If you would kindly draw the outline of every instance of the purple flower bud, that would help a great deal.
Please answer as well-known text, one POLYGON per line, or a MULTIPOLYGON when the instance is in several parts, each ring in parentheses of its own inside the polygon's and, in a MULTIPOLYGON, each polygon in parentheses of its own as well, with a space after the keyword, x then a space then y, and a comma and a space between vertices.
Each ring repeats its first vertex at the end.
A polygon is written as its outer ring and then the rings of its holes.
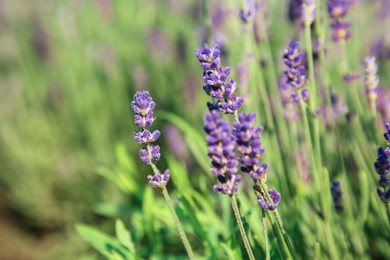
POLYGON ((149 185, 154 188, 161 188, 165 187, 168 182, 170 178, 170 172, 168 168, 163 174, 158 170, 158 171, 159 172, 152 176, 150 175, 147 176, 148 182, 149 180, 149 185))
POLYGON ((206 71, 216 69, 220 64, 220 54, 219 45, 215 44, 214 48, 210 48, 207 44, 205 44, 202 50, 197 50, 195 55, 198 60, 201 64, 203 70, 206 71))
POLYGON ((135 113, 142 116, 146 116, 148 114, 154 109, 156 104, 155 103, 150 96, 149 92, 147 91, 137 91, 135 95, 134 94, 134 99, 131 103, 131 105, 135 113))
POLYGON ((336 21, 331 24, 332 34, 332 38, 334 42, 337 42, 344 41, 350 38, 351 37, 350 24, 347 22, 336 21))
POLYGON ((360 78, 359 74, 355 73, 349 73, 351 74, 347 74, 343 76, 343 79, 345 83, 350 84, 351 84, 360 78))
MULTIPOLYGON (((154 146, 155 145, 150 145, 151 154, 152 160, 153 162, 157 162, 160 158, 160 148, 158 145, 154 146)), ((140 157, 143 162, 148 165, 152 163, 151 162, 149 154, 147 150, 147 149, 144 148, 140 150, 140 157)))
POLYGON ((146 130, 140 131, 134 131, 134 139, 137 143, 144 144, 148 144, 153 142, 157 140, 160 135, 160 131, 159 130, 155 130, 155 131, 151 133, 150 131, 145 129, 146 130))
POLYGON ((265 196, 261 196, 258 200, 258 204, 265 210, 270 210, 272 211, 276 209, 278 205, 281 198, 280 193, 278 193, 273 187, 272 189, 268 191, 270 197, 272 201, 273 202, 268 202, 265 196))
POLYGON ((331 193, 333 200, 334 206, 337 212, 339 212, 339 213, 343 211, 343 205, 342 201, 343 199, 343 195, 341 191, 340 182, 334 181, 332 181, 331 188, 331 193))
POLYGON ((334 19, 338 19, 343 17, 347 14, 349 6, 349 2, 348 4, 347 1, 343 0, 329 0, 328 5, 328 12, 330 17, 334 19))

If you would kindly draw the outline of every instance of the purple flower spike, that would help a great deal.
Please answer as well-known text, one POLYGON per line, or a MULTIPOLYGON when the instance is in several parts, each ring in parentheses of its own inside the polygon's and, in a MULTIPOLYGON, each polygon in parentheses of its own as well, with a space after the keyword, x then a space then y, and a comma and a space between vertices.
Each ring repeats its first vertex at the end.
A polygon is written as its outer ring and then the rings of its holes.
POLYGON ((390 180, 388 176, 390 169, 390 123, 386 123, 385 126, 387 132, 385 132, 384 137, 387 141, 388 143, 386 148, 379 147, 378 150, 378 157, 375 163, 374 164, 375 169, 379 176, 378 186, 379 184, 380 188, 377 189, 377 193, 380 199, 385 203, 389 203, 390 201, 390 180))
MULTIPOLYGON (((305 66, 303 65, 303 61, 305 57, 304 53, 300 53, 299 50, 300 47, 299 42, 291 41, 289 43, 289 48, 285 49, 283 59, 287 69, 284 70, 284 74, 286 77, 286 84, 295 90, 291 93, 291 99, 296 102, 300 102, 299 94, 295 91, 300 88, 305 84, 306 78, 305 74, 306 70, 305 66)), ((305 89, 304 93, 306 98, 308 98, 309 94, 305 89)))
POLYGON ((340 185, 340 182, 334 181, 332 181, 331 188, 331 193, 333 200, 334 206, 337 212, 339 212, 339 213, 343 211, 343 206, 342 199, 343 201, 343 196, 340 185))
POLYGON ((153 175, 148 175, 147 178, 149 182, 149 185, 154 188, 164 188, 168 182, 170 178, 170 172, 168 168, 163 174, 158 170, 158 171, 159 172, 152 176, 153 175))
POLYGON ((213 70, 217 68, 220 64, 220 54, 219 45, 217 44, 212 48, 210 48, 206 43, 203 48, 204 49, 198 50, 197 50, 195 55, 198 60, 201 64, 202 68, 204 71, 213 70))
POLYGON ((137 143, 146 145, 146 147, 140 149, 139 155, 142 161, 147 165, 151 165, 155 171, 155 175, 147 177, 149 181, 150 186, 163 188, 169 180, 170 174, 169 170, 166 170, 163 175, 153 164, 160 159, 160 148, 158 145, 154 145, 150 144, 157 140, 161 134, 159 130, 156 130, 152 132, 148 129, 154 122, 153 111, 156 105, 152 99, 148 91, 137 91, 131 104, 132 108, 135 113, 134 117, 136 125, 142 129, 140 130, 134 130, 134 139, 137 143))
POLYGON ((241 170, 251 176, 255 181, 259 178, 264 178, 264 175, 268 167, 268 163, 260 164, 260 158, 265 153, 265 149, 262 145, 260 134, 264 128, 260 127, 254 128, 253 124, 256 116, 254 112, 247 114, 241 112, 238 116, 239 123, 234 124, 233 132, 233 136, 237 144, 237 149, 241 156, 238 159, 241 164, 241 170))
POLYGON ((272 211, 276 209, 278 205, 281 198, 280 194, 273 188, 267 192, 269 193, 272 202, 267 202, 265 196, 261 196, 258 200, 258 204, 265 210, 270 210, 272 211))
POLYGON ((213 174, 218 176, 218 179, 221 184, 214 187, 214 191, 221 192, 224 194, 231 195, 238 190, 237 185, 240 181, 241 177, 235 174, 237 171, 237 166, 238 162, 234 153, 235 143, 231 136, 229 123, 223 120, 218 112, 215 110, 205 116, 205 122, 204 129, 207 135, 206 139, 208 147, 208 155, 212 160, 212 166, 211 171, 213 174))

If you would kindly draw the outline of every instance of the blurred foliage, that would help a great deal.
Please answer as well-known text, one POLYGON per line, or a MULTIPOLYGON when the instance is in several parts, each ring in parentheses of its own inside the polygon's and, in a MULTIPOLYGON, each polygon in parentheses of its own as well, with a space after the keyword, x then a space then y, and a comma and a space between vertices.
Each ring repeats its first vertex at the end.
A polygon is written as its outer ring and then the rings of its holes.
MULTIPOLYGON (((196 254, 207 259, 239 259, 244 257, 243 247, 227 199, 211 192, 215 179, 208 172, 209 165, 202 130, 202 120, 208 98, 202 91, 201 71, 193 53, 208 38, 210 45, 217 41, 223 43, 223 64, 231 66, 234 79, 238 78, 240 66, 257 65, 251 55, 246 32, 237 14, 242 4, 235 1, 139 0, 36 1, 0 0, 0 234, 0 259, 100 259, 98 252, 111 259, 185 259, 185 253, 167 207, 158 191, 147 186, 146 175, 151 171, 138 160, 138 146, 132 139, 133 122, 130 104, 134 91, 148 89, 157 104, 155 129, 163 129, 167 125, 174 125, 180 132, 191 156, 179 161, 172 146, 162 136, 157 142, 162 148, 161 168, 171 168, 172 178, 168 187, 174 200, 174 204, 196 254), (225 13, 220 27, 209 28, 221 11, 225 13)), ((270 162, 269 184, 281 191, 282 201, 279 207, 287 229, 301 258, 331 258, 329 248, 336 247, 339 259, 385 258, 390 252, 390 231, 385 219, 385 211, 375 193, 377 178, 373 166, 377 144, 376 139, 383 131, 380 121, 376 130, 367 115, 361 114, 355 124, 341 117, 337 130, 321 127, 324 159, 324 188, 329 187, 328 179, 341 180, 344 194, 345 213, 342 217, 334 213, 328 188, 323 193, 326 220, 316 212, 316 197, 310 184, 301 177, 302 167, 296 164, 297 147, 279 147, 275 134, 267 125, 262 136, 266 149, 265 160, 270 162), (340 139, 346 142, 337 146, 340 139)), ((267 1, 264 28, 269 39, 261 38, 259 51, 269 98, 279 103, 278 89, 273 83, 282 70, 282 51, 290 38, 302 38, 298 26, 291 25, 286 19, 287 6, 284 1, 267 1)), ((381 50, 389 48, 390 36, 386 30, 390 21, 379 19, 380 1, 357 1, 347 19, 353 22, 351 39, 344 51, 350 71, 359 72, 365 55, 376 52, 373 43, 382 44, 381 50)), ((253 196, 250 183, 244 183, 238 196, 246 227, 256 256, 264 256, 264 241, 260 211, 253 196)), ((329 78, 340 96, 354 110, 349 90, 341 78, 344 72, 340 68, 340 50, 330 43, 327 49, 329 78)), ((251 84, 241 85, 239 91, 248 101, 244 110, 252 109, 258 112, 258 122, 266 125, 262 102, 251 84)), ((382 87, 388 91, 390 62, 387 55, 378 57, 382 87)), ((282 140, 290 140, 291 135, 300 139, 298 127, 286 129, 276 129, 282 140)), ((276 240, 270 231, 271 257, 280 258, 276 240)), ((259 71, 249 70, 248 81, 253 82, 257 79, 259 71)), ((363 84, 358 82, 355 87, 361 88, 360 95, 364 95, 363 84)), ((325 3, 322 3, 322 12, 326 11, 325 3)))

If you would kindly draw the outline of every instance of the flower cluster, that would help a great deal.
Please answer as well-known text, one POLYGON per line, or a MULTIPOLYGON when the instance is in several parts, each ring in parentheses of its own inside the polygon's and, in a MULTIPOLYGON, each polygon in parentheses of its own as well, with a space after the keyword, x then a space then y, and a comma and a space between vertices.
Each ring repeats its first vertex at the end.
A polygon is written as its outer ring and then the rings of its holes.
POLYGON ((377 89, 379 82, 379 78, 377 75, 377 71, 378 67, 376 63, 375 58, 374 56, 369 56, 365 58, 365 68, 364 66, 365 74, 365 87, 366 93, 368 100, 371 104, 374 104, 377 98, 377 89))
POLYGON ((280 193, 279 193, 273 188, 268 191, 270 197, 272 201, 272 203, 268 202, 267 201, 265 197, 266 196, 260 196, 260 198, 258 200, 258 204, 265 210, 271 210, 271 211, 276 209, 281 198, 280 193))
POLYGON ((228 80, 230 73, 230 68, 226 67, 224 70, 220 65, 220 53, 219 46, 215 45, 212 49, 206 43, 203 49, 197 51, 195 55, 198 60, 201 64, 203 71, 203 79, 206 84, 203 88, 207 94, 214 98, 218 100, 215 104, 207 104, 212 108, 228 114, 232 114, 239 109, 242 105, 244 101, 242 97, 237 97, 235 93, 237 90, 237 85, 233 79, 228 80))
POLYGON ((207 135, 206 139, 208 147, 208 155, 212 160, 212 165, 211 172, 219 177, 217 178, 222 185, 215 185, 213 189, 217 192, 220 192, 224 194, 231 195, 238 190, 238 185, 241 180, 241 176, 236 174, 238 162, 234 153, 235 143, 231 136, 229 123, 223 120, 217 111, 212 111, 205 116, 205 120, 204 129, 207 135))
POLYGON ((334 205, 335 208, 338 213, 342 212, 344 208, 343 207, 343 202, 342 204, 343 196, 341 189, 340 182, 334 181, 332 181, 331 188, 331 193, 334 205))
POLYGON ((330 26, 331 26, 332 32, 332 37, 333 41, 338 42, 343 42, 351 37, 350 24, 347 22, 343 21, 343 19, 346 15, 348 11, 349 5, 349 3, 345 0, 329 0, 328 5, 328 13, 330 17, 331 17, 333 21, 330 26))
POLYGON ((255 180, 265 177, 265 173, 268 167, 268 163, 260 163, 260 159, 264 153, 265 149, 262 145, 260 134, 264 128, 260 127, 254 128, 253 124, 255 119, 256 114, 253 112, 248 114, 242 113, 238 114, 238 122, 234 124, 233 133, 234 138, 237 144, 237 149, 240 154, 238 159, 242 166, 241 167, 242 172, 246 173, 251 176, 255 180))
MULTIPOLYGON (((300 45, 299 42, 291 41, 289 43, 289 48, 285 49, 283 58, 284 62, 287 68, 283 71, 287 78, 286 82, 289 86, 293 88, 294 90, 291 95, 291 99, 299 103, 301 99, 297 91, 304 85, 306 78, 305 74, 306 70, 305 66, 303 65, 303 61, 305 57, 305 54, 299 52, 300 45)), ((306 100, 309 94, 307 88, 303 88, 300 90, 303 99, 306 100)))
POLYGON ((380 199, 385 203, 390 203, 390 188, 389 190, 390 181, 388 177, 388 174, 390 170, 390 123, 386 123, 385 126, 387 131, 384 135, 384 136, 388 143, 386 148, 379 147, 378 152, 378 156, 377 160, 374 164, 376 171, 379 175, 380 177, 378 183, 380 187, 380 188, 377 189, 377 193, 380 199))
POLYGON ((148 92, 149 91, 137 91, 135 95, 131 104, 133 110, 135 114, 134 117, 136 125, 142 129, 139 132, 138 130, 134 131, 134 138, 137 143, 142 144, 147 146, 141 149, 139 154, 142 161, 146 164, 152 166, 154 172, 154 176, 150 175, 147 177, 149 181, 149 185, 153 187, 164 187, 170 179, 170 171, 166 170, 163 174, 154 166, 154 162, 157 162, 160 158, 160 146, 150 144, 154 142, 160 137, 160 131, 156 130, 152 132, 148 129, 153 123, 155 119, 153 114, 153 110, 156 105, 148 92))

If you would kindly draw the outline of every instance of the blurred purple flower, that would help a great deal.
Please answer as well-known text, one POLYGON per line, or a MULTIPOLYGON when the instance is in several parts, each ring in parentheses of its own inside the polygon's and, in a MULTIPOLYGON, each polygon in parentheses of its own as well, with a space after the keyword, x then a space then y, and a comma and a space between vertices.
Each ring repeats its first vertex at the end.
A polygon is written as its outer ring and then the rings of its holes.
POLYGON ((341 42, 346 40, 350 38, 351 36, 350 25, 348 22, 336 21, 332 23, 331 22, 332 36, 333 41, 337 42, 341 42))
POLYGON ((378 95, 376 103, 377 111, 378 111, 380 115, 382 120, 381 124, 385 122, 389 122, 390 120, 390 93, 388 89, 383 87, 379 87, 377 90, 378 95))
POLYGON ((340 182, 334 181, 332 181, 331 186, 331 194, 333 199, 333 203, 336 210, 339 213, 343 212, 344 209, 343 204, 343 194, 341 190, 340 182))
POLYGON ((169 124, 165 126, 164 131, 164 139, 166 140, 168 147, 170 150, 175 156, 177 158, 181 161, 186 161, 188 157, 188 153, 186 144, 183 138, 183 137, 178 129, 172 125, 169 124))
POLYGON ((365 71, 365 79, 364 81, 367 98, 370 104, 372 104, 376 102, 377 96, 377 89, 379 82, 379 78, 377 75, 378 65, 377 67, 376 61, 374 56, 367 56, 365 59, 364 69, 365 71))
POLYGON ((347 14, 349 6, 349 4, 347 1, 343 0, 329 0, 328 3, 328 10, 329 16, 333 19, 338 19, 343 17, 347 14))
POLYGON ((315 18, 315 12, 316 8, 315 3, 313 0, 305 0, 302 5, 302 16, 304 23, 309 25, 312 24, 315 18))
POLYGON ((351 84, 358 80, 360 77, 361 76, 357 73, 350 73, 343 76, 343 81, 348 84, 351 84))

